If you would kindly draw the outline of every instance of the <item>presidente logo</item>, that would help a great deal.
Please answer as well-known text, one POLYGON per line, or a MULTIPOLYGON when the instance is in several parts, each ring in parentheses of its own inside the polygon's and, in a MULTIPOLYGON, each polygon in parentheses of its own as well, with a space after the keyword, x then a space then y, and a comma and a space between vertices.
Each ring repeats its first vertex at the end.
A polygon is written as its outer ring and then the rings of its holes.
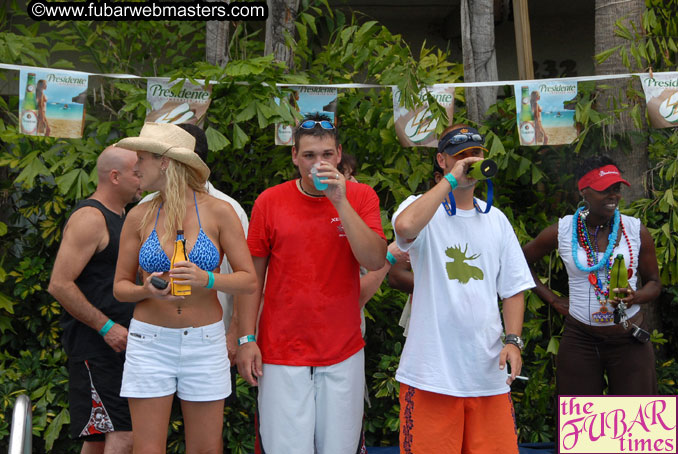
MULTIPOLYGON (((437 124, 437 120, 432 118, 432 113, 428 108, 425 98, 425 93, 419 97, 421 102, 425 103, 423 108, 412 117, 406 124, 404 129, 407 136, 413 143, 421 143, 433 137, 437 124)), ((442 93, 432 92, 430 93, 439 104, 445 107, 450 105, 453 101, 453 95, 448 93, 442 93)))
POLYGON ((172 90, 171 86, 160 84, 154 84, 149 87, 150 96, 157 97, 162 97, 171 99, 174 98, 185 100, 205 101, 210 98, 210 93, 200 88, 193 90, 182 87, 182 88, 176 95, 172 90))
POLYGON ((314 95, 323 95, 328 96, 335 95, 335 89, 331 88, 323 87, 314 87, 302 86, 299 88, 299 92, 314 95))
POLYGON ((644 80, 645 85, 649 87, 674 88, 678 87, 678 79, 648 78, 644 80))
POLYGON ((541 93, 552 94, 575 95, 577 94, 577 83, 571 84, 555 83, 553 84, 542 84, 539 86, 539 90, 541 93))
MULTIPOLYGON (((436 102, 442 106, 446 107, 447 106, 454 102, 454 95, 451 93, 443 91, 432 91, 426 92, 425 90, 418 94, 419 104, 424 105, 428 105, 428 98, 427 93, 431 95, 436 102)), ((396 102, 399 106, 403 104, 402 99, 402 92, 398 91, 396 98, 396 102)))
POLYGON ((676 416, 678 396, 559 396, 559 453, 603 454, 622 453, 676 453, 677 446, 676 416))
POLYGON ((420 143, 430 138, 435 133, 435 129, 437 124, 437 120, 433 119, 430 110, 426 109, 415 114, 407 123, 404 129, 405 133, 410 140, 415 143, 420 143))
POLYGON ((661 102, 658 108, 660 114, 667 122, 674 123, 678 122, 678 92, 675 92, 661 102))
POLYGON ((86 86, 88 81, 88 77, 76 77, 69 74, 61 74, 49 73, 47 77, 47 81, 62 85, 86 86))

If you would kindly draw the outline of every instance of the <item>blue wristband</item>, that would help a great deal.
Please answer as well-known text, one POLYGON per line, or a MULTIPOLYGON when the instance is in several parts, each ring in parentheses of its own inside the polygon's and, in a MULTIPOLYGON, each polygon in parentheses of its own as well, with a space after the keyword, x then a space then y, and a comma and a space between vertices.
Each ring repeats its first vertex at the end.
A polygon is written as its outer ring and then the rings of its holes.
POLYGON ((109 319, 98 332, 102 337, 106 335, 108 333, 115 323, 110 319, 109 319))
POLYGON ((397 261, 390 251, 387 251, 386 258, 390 263, 391 265, 395 265, 397 261))
POLYGON ((451 186, 452 191, 453 190, 457 188, 458 184, 458 183, 455 177, 450 173, 449 173, 445 175, 445 179, 448 181, 451 186))
POLYGON ((254 335, 248 335, 246 336, 240 337, 238 340, 238 346, 240 346, 246 343, 253 342, 257 341, 254 335))
POLYGON ((209 271, 207 271, 208 275, 208 283, 204 286, 208 289, 212 289, 215 282, 215 280, 213 272, 209 271))

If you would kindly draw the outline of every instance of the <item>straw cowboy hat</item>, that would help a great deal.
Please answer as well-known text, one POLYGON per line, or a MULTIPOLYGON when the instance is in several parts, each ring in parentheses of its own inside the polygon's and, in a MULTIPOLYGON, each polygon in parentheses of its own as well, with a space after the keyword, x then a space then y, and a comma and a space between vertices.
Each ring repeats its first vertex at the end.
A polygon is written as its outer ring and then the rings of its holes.
POLYGON ((195 148, 195 138, 185 130, 174 124, 160 123, 145 123, 138 137, 130 137, 120 140, 115 146, 134 151, 145 151, 168 157, 180 162, 195 170, 203 180, 207 181, 211 171, 194 150, 195 148))

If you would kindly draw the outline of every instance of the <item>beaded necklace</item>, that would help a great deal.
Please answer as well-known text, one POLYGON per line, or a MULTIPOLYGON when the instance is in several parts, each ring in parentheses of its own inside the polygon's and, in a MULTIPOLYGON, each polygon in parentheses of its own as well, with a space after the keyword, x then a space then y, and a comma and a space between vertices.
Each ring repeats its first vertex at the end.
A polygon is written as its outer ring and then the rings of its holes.
POLYGON ((617 242, 617 235, 620 226, 622 234, 627 244, 629 252, 629 256, 628 277, 631 278, 633 274, 633 255, 631 246, 624 226, 618 210, 615 210, 613 227, 608 238, 608 245, 604 254, 599 262, 598 257, 597 236, 599 231, 603 226, 597 226, 594 235, 593 241, 589 238, 588 228, 586 227, 584 218, 580 213, 583 208, 579 208, 575 214, 573 221, 573 239, 572 246, 574 263, 580 271, 589 272, 588 280, 594 288, 597 300, 602 307, 600 312, 606 312, 606 306, 609 295, 609 289, 610 275, 613 262, 612 253, 617 242), (580 265, 577 255, 577 246, 581 243, 587 257, 587 267, 580 265), (606 281, 604 284, 598 275, 598 271, 602 269, 605 273, 606 281))
MULTIPOLYGON (((609 296, 609 285, 611 274, 611 270, 613 262, 613 258, 611 254, 606 263, 602 259, 600 263, 604 263, 602 269, 606 279, 604 285, 598 274, 598 271, 589 273, 589 282, 593 285, 598 303, 604 307, 609 296)), ((588 230, 585 225, 580 230, 579 238, 586 253, 587 259, 587 263, 590 267, 598 263, 598 258, 597 235, 602 226, 596 226, 592 242, 588 234, 588 230), (583 237, 580 233, 584 233, 583 237)), ((584 224, 580 217, 580 224, 584 224)))
POLYGON ((620 223, 620 215, 618 210, 615 210, 613 227, 611 232, 608 237, 608 245, 603 257, 600 262, 596 263, 592 266, 586 267, 580 264, 577 254, 578 238, 578 232, 583 235, 588 235, 584 221, 580 213, 584 210, 581 206, 575 213, 573 217, 572 234, 572 253, 574 262, 576 266, 580 271, 589 273, 597 271, 602 268, 612 255, 615 245, 620 223))
POLYGON ((621 230, 624 238, 627 244, 629 252, 629 265, 627 269, 627 275, 628 279, 631 279, 633 275, 633 261, 634 259, 632 250, 623 222, 621 225, 621 230))

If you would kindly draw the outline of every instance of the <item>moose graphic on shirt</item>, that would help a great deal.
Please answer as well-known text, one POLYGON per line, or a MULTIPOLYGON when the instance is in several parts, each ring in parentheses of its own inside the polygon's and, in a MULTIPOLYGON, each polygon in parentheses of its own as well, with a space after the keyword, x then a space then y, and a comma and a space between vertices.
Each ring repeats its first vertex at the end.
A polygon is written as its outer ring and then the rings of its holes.
POLYGON ((467 243, 463 252, 461 249, 461 245, 447 248, 445 252, 446 255, 454 261, 446 263, 446 269, 448 277, 451 281, 455 279, 464 284, 468 282, 472 279, 483 280, 484 274, 480 268, 470 265, 465 262, 478 258, 481 254, 476 254, 469 256, 466 255, 468 249, 468 245, 467 243))

